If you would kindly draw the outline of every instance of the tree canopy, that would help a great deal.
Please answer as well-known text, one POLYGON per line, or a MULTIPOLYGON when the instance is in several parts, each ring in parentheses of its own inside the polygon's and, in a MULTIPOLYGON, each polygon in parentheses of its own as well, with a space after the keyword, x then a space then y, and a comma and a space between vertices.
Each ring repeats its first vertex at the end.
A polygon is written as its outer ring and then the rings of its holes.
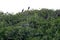
POLYGON ((2 12, 0 12, 0 40, 60 40, 60 10, 44 9, 40 9, 42 10, 26 10, 22 12, 19 12, 15 14, 14 15, 10 14, 7 15, 6 13, 2 12))

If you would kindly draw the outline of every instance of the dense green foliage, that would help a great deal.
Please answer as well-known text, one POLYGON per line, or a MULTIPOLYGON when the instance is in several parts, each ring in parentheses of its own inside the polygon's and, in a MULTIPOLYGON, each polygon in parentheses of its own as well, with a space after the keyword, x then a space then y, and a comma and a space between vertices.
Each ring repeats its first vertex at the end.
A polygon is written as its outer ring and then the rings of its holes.
POLYGON ((23 12, 19 12, 14 15, 10 14, 5 14, 7 13, 0 12, 0 40, 60 40, 60 10, 56 10, 46 9, 43 9, 39 10, 27 10, 23 12))

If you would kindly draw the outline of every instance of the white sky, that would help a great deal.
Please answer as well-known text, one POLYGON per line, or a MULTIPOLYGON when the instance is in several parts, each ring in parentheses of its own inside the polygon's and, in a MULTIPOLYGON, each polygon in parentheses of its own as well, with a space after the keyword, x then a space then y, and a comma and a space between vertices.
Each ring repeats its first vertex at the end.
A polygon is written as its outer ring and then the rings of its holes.
POLYGON ((60 9, 60 0, 0 0, 0 12, 2 10, 4 12, 15 12, 15 13, 20 11, 24 8, 26 11, 29 5, 31 9, 37 9, 42 8, 55 9, 60 9))

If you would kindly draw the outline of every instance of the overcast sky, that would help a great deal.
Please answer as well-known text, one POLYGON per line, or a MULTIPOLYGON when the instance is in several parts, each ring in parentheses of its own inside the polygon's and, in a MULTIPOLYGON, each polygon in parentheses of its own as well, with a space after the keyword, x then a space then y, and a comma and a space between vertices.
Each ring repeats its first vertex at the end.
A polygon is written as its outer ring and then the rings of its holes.
POLYGON ((28 7, 29 5, 31 9, 37 9, 41 8, 39 9, 43 8, 54 9, 60 9, 60 0, 0 0, 0 12, 2 10, 4 12, 18 12, 22 10, 24 8, 26 11, 28 7))

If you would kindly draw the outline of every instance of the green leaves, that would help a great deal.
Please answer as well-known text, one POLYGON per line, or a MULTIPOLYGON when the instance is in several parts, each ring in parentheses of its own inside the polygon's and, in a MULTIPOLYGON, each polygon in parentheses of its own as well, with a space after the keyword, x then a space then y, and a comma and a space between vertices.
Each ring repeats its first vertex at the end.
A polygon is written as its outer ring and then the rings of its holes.
POLYGON ((12 15, 14 14, 7 14, 9 15, 2 13, 4 12, 0 12, 0 40, 60 40, 60 15, 59 17, 60 13, 60 10, 56 10, 56 11, 49 9, 42 9, 40 10, 27 10, 23 12, 17 12, 19 13, 12 15))

